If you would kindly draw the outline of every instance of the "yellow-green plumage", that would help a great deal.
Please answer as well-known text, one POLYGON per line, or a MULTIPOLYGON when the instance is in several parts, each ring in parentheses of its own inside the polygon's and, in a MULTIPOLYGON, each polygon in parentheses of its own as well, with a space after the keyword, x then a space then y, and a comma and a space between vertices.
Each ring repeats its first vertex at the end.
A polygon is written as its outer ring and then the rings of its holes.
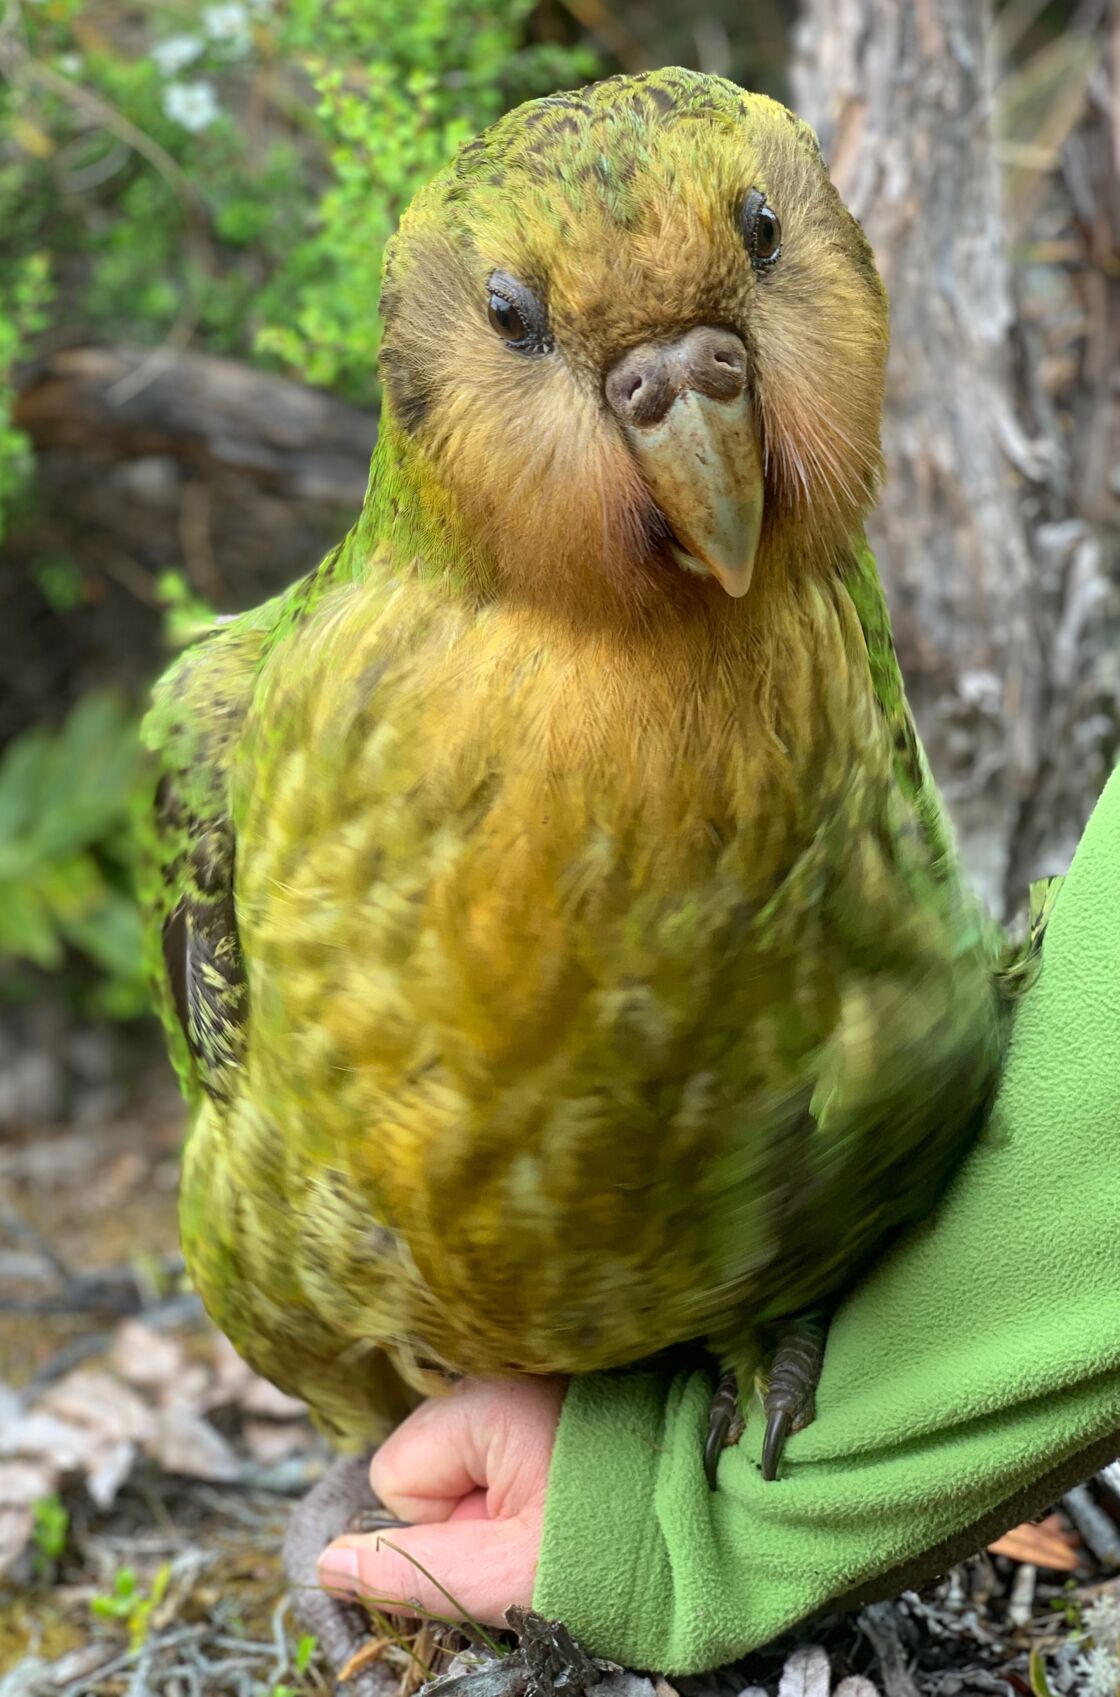
POLYGON ((362 519, 316 575, 190 651, 159 687, 148 733, 164 764, 151 935, 163 1011, 194 1110, 184 1169, 182 1223, 187 1264, 212 1316, 260 1371, 304 1397, 339 1437, 367 1441, 444 1374, 599 1370, 700 1338, 742 1371, 778 1322, 833 1295, 899 1227, 929 1211, 982 1119, 1001 1052, 1000 939, 966 890, 902 694, 878 578, 861 532, 876 480, 886 308, 863 239, 836 199, 808 132, 779 107, 711 78, 666 71, 520 109, 459 158, 408 216, 387 268, 383 427, 362 519), (766 454, 765 517, 753 584, 742 601, 666 562, 647 495, 601 399, 603 372, 631 345, 711 321, 743 336, 766 454), (487 279, 497 266, 546 296, 554 347, 528 359, 504 346, 486 321, 487 279), (733 207, 757 183, 782 211, 782 265, 763 275, 743 252, 733 207))

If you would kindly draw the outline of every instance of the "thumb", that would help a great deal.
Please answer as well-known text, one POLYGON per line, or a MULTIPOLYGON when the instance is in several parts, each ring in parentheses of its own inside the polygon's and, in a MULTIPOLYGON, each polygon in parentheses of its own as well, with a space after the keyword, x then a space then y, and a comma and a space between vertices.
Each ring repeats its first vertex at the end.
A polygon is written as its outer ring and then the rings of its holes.
POLYGON ((399 1531, 343 1537, 330 1545, 319 1560, 319 1580, 330 1592, 359 1597, 386 1612, 430 1615, 450 1619, 471 1619, 482 1624, 501 1625, 510 1604, 531 1605, 540 1545, 540 1528, 530 1517, 504 1520, 469 1518, 403 1528, 399 1531))

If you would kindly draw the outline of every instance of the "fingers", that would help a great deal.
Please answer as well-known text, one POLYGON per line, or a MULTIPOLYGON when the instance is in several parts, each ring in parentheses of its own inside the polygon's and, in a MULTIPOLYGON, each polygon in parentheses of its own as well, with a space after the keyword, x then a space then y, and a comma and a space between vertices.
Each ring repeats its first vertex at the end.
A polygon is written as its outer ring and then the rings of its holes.
POLYGON ((449 1519, 453 1521, 464 1519, 491 1519, 487 1502, 487 1493, 483 1490, 476 1490, 460 1500, 452 1511, 449 1519))
POLYGON ((319 1581, 335 1594, 358 1595, 390 1612, 428 1614, 500 1625, 510 1604, 531 1604, 543 1527, 548 1471, 566 1385, 563 1379, 538 1379, 504 1383, 464 1380, 450 1396, 430 1400, 415 1411, 374 1455, 370 1470, 371 1485, 389 1512, 410 1524, 397 1531, 347 1536, 330 1545, 319 1561, 319 1581))
POLYGON ((377 1497, 394 1516, 414 1524, 446 1521, 458 1502, 486 1484, 487 1420, 486 1399, 477 1393, 488 1388, 470 1380, 452 1395, 430 1399, 413 1412, 374 1453, 370 1468, 370 1483, 377 1497))
POLYGON ((508 1520, 460 1518, 442 1524, 408 1527, 398 1532, 344 1537, 328 1547, 319 1563, 319 1579, 325 1588, 337 1594, 357 1595, 390 1613, 422 1613, 450 1619, 471 1619, 482 1624, 501 1625, 510 1604, 531 1605, 544 1512, 508 1520))
POLYGON ((445 1521, 462 1499, 480 1490, 486 1494, 487 1512, 498 1518, 517 1513, 530 1498, 543 1493, 566 1383, 556 1377, 505 1382, 464 1379, 450 1396, 431 1399, 413 1412, 376 1452, 371 1463, 370 1480, 376 1495, 393 1515, 413 1525, 445 1521))

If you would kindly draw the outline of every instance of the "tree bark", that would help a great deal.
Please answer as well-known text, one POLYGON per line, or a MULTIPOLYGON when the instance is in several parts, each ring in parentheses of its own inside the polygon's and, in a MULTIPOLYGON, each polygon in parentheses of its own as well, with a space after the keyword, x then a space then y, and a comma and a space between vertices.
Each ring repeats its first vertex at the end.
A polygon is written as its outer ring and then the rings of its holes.
POLYGON ((32 502, 14 524, 0 556, 0 668, 8 688, 0 692, 0 744, 36 719, 58 719, 83 691, 112 684, 142 696, 167 659, 161 641, 160 575, 179 569, 203 598, 225 613, 257 604, 310 569, 345 531, 362 504, 377 417, 327 394, 227 359, 190 351, 83 346, 51 352, 22 373, 16 418, 35 443, 36 473, 32 502))
POLYGON ((888 590, 908 690, 934 770, 945 791, 974 880, 998 913, 1019 903, 1022 879, 1041 870, 1061 870, 1101 784, 1100 760, 1088 761, 1082 778, 1050 789, 1060 727, 1067 736, 1084 632, 1069 630, 1071 597, 1101 605, 1102 553, 1088 520, 1082 520, 1068 458, 1070 443, 1039 377, 1039 349, 1022 317, 1011 239, 1022 235, 1007 207, 999 162, 994 94, 997 73, 989 0, 804 0, 793 69, 795 105, 817 129, 840 192, 866 229, 892 300, 892 342, 884 431, 888 476, 870 532, 888 590), (1054 664, 1063 617, 1075 656, 1054 664), (1054 526, 1072 519, 1077 533, 1055 538, 1054 526), (1088 542, 1097 551, 1075 563, 1076 545, 1088 542), (1043 820, 1042 803, 1063 816, 1043 820))

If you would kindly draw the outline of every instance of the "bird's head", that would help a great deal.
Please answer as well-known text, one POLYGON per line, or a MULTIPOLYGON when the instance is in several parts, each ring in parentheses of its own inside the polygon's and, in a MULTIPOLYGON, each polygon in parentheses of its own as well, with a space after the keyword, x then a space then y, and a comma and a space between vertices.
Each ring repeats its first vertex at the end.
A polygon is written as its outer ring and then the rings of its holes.
POLYGON ((740 597, 793 560, 826 559, 858 528, 873 498, 880 468, 879 429, 887 339, 885 298, 867 242, 833 188, 812 132, 779 104, 711 76, 670 68, 524 104, 460 150, 453 163, 415 198, 386 256, 382 357, 388 451, 455 527, 508 590, 529 596, 601 593, 642 605, 673 594, 740 597))

